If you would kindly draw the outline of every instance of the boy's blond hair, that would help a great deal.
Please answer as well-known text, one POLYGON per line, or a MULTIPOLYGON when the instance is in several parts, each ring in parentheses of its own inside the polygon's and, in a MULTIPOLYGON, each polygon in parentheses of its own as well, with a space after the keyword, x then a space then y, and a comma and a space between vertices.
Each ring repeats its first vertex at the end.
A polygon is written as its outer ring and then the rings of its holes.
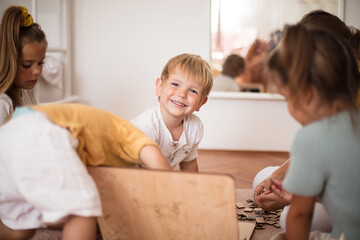
POLYGON ((163 82, 166 82, 171 74, 175 72, 176 68, 179 66, 183 73, 187 75, 196 81, 202 88, 201 100, 205 99, 209 94, 212 88, 213 84, 213 78, 210 65, 198 55, 190 54, 185 53, 185 54, 178 55, 170 59, 164 67, 161 74, 161 78, 163 82))

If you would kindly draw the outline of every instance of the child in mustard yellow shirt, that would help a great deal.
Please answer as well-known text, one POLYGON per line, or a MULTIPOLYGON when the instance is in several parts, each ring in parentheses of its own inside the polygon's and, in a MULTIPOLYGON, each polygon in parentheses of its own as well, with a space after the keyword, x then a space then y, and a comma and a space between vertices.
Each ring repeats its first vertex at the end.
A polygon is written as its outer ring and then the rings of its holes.
POLYGON ((133 165, 142 164, 154 169, 171 169, 167 160, 162 154, 156 143, 127 121, 105 111, 88 106, 77 104, 50 104, 48 105, 17 108, 11 120, 0 128, 0 239, 11 239, 16 235, 20 234, 20 239, 28 239, 34 234, 35 229, 55 225, 64 224, 63 235, 65 240, 67 235, 73 239, 96 239, 96 218, 102 214, 100 198, 96 187, 85 166, 98 166, 102 165, 124 167, 133 165))

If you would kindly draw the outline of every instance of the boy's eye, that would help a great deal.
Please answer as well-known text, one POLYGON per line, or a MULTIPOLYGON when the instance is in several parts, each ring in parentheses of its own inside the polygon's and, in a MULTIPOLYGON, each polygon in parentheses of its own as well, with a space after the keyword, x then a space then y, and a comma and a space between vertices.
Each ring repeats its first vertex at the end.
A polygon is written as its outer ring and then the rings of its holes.
POLYGON ((38 64, 40 66, 41 66, 45 63, 43 61, 38 64))
POLYGON ((198 92, 196 90, 192 89, 189 90, 191 93, 198 94, 198 92))
POLYGON ((177 83, 171 83, 171 85, 176 87, 180 84, 177 83))

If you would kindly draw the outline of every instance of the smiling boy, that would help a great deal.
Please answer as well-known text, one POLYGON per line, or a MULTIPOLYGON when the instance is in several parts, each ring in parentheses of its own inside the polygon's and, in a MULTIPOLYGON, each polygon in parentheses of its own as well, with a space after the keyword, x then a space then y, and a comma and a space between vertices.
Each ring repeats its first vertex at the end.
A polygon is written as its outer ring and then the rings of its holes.
POLYGON ((197 148, 203 136, 203 126, 201 121, 197 116, 193 115, 193 111, 199 111, 202 106, 206 103, 208 95, 212 87, 213 81, 212 73, 209 64, 198 55, 188 54, 181 54, 170 59, 164 67, 160 78, 156 79, 156 94, 160 104, 148 109, 131 121, 136 126, 157 143, 160 147, 162 152, 169 161, 173 168, 179 164, 180 170, 185 171, 198 172, 197 155, 197 148))

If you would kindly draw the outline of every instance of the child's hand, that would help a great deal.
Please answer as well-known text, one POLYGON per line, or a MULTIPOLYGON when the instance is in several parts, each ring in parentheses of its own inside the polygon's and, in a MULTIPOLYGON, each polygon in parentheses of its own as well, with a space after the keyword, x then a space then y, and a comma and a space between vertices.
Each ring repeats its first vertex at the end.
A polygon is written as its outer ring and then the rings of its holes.
POLYGON ((266 178, 266 179, 258 184, 255 189, 254 194, 254 198, 256 202, 256 197, 261 195, 267 188, 268 190, 270 185, 268 184, 269 180, 269 178, 266 178))
POLYGON ((270 188, 274 194, 275 193, 278 196, 289 202, 291 201, 292 195, 292 194, 288 192, 284 189, 282 187, 282 181, 275 179, 269 179, 271 180, 271 184, 270 188))
POLYGON ((267 191, 263 193, 255 198, 255 201, 259 206, 268 211, 272 211, 276 210, 281 209, 290 204, 290 202, 285 199, 280 197, 274 193, 270 192, 270 190, 267 190, 267 191))
POLYGON ((260 201, 259 196, 263 195, 267 195, 271 193, 270 188, 270 178, 268 177, 257 185, 254 192, 254 199, 257 205, 263 207, 263 203, 260 201))
POLYGON ((257 205, 268 211, 272 211, 274 210, 281 209, 285 206, 289 204, 290 203, 286 200, 278 196, 271 191, 270 188, 271 183, 270 178, 267 178, 259 184, 258 185, 255 190, 254 195, 254 199, 257 205))
POLYGON ((179 164, 180 168, 181 171, 194 172, 199 172, 197 161, 197 159, 193 159, 195 160, 188 161, 184 161, 179 164))

